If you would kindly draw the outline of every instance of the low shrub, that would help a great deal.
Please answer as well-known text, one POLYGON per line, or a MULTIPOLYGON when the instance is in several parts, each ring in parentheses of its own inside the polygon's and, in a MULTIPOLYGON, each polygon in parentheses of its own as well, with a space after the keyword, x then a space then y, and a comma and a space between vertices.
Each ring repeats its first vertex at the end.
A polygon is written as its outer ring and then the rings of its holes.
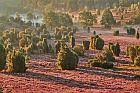
POLYGON ((133 63, 134 61, 134 60, 137 56, 137 52, 135 48, 134 47, 130 47, 129 50, 129 56, 132 61, 133 63))
POLYGON ((135 35, 136 33, 136 32, 135 28, 130 27, 128 28, 127 29, 127 34, 130 35, 135 35))
POLYGON ((26 72, 27 67, 26 66, 26 57, 23 53, 19 51, 13 50, 13 52, 9 52, 6 59, 7 59, 7 65, 8 69, 7 67, 7 72, 11 72, 22 73, 26 72))
POLYGON ((90 45, 91 49, 93 49, 102 50, 104 46, 104 40, 97 35, 93 37, 91 37, 90 41, 90 45))
POLYGON ((113 55, 112 51, 108 50, 110 49, 105 49, 105 50, 98 54, 97 57, 98 59, 102 61, 106 61, 110 62, 115 61, 115 57, 113 55))
POLYGON ((90 42, 88 41, 83 41, 83 49, 85 50, 89 50, 90 42))
POLYGON ((72 70, 76 68, 78 64, 79 59, 77 54, 67 47, 66 46, 62 46, 59 53, 58 52, 57 61, 57 65, 59 69, 66 70, 72 70))
POLYGON ((115 36, 119 36, 119 31, 117 30, 113 32, 114 37, 115 36))
POLYGON ((84 47, 80 45, 76 45, 73 49, 75 53, 76 52, 78 55, 79 56, 84 56, 84 52, 85 52, 83 48, 84 47))
POLYGON ((116 44, 110 43, 109 44, 109 50, 113 52, 112 53, 116 56, 119 56, 121 51, 119 43, 117 42, 116 44))
POLYGON ((5 68, 6 64, 6 54, 4 46, 1 44, 0 45, 0 70, 3 70, 5 68))
POLYGON ((139 39, 140 37, 140 35, 138 31, 136 33, 136 37, 135 35, 136 39, 139 39))
POLYGON ((73 49, 75 45, 75 38, 76 37, 72 36, 70 38, 70 44, 73 49))
POLYGON ((111 69, 115 66, 114 65, 112 62, 102 61, 101 61, 97 59, 90 59, 88 63, 89 66, 92 67, 100 67, 106 69, 111 69))
POLYGON ((134 60, 134 64, 135 66, 139 66, 140 68, 140 56, 136 57, 134 60))

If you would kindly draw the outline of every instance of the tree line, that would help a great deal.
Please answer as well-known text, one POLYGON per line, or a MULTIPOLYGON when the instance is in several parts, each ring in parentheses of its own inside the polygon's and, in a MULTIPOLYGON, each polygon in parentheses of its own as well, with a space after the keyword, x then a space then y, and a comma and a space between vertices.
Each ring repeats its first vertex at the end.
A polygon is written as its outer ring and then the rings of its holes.
POLYGON ((74 11, 83 10, 83 8, 90 9, 88 10, 95 9, 102 9, 110 7, 112 8, 113 7, 117 7, 122 6, 127 7, 131 5, 132 4, 140 2, 140 0, 21 0, 23 4, 27 7, 31 9, 32 9, 36 8, 34 9, 40 8, 38 9, 42 8, 47 7, 55 9, 60 9, 68 11, 74 11))

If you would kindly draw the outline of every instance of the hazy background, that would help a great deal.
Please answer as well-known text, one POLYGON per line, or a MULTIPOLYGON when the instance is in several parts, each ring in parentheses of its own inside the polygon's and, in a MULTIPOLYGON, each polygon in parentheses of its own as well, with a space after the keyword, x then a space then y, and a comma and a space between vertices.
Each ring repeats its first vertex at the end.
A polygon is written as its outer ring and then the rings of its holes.
POLYGON ((140 0, 0 0, 0 14, 7 15, 12 14, 16 12, 21 12, 23 13, 31 11, 36 11, 40 12, 45 9, 49 10, 50 9, 64 11, 78 11, 84 9, 85 7, 90 10, 91 9, 103 9, 107 7, 113 7, 117 6, 115 7, 124 6, 129 6, 133 3, 137 3, 140 2, 140 0))

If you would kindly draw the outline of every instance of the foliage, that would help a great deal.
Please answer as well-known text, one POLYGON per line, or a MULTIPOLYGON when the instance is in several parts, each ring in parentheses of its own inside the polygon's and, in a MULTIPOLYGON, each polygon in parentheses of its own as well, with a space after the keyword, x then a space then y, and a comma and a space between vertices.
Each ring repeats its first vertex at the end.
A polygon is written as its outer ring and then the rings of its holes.
POLYGON ((24 48, 26 46, 27 42, 25 38, 21 38, 23 39, 20 39, 19 43, 19 47, 24 48))
POLYGON ((119 31, 117 30, 113 32, 114 37, 115 36, 119 36, 119 31))
POLYGON ((84 52, 85 52, 83 48, 84 47, 80 45, 76 45, 73 49, 76 54, 77 52, 78 56, 84 56, 84 52))
POLYGON ((120 52, 121 52, 119 43, 117 42, 116 44, 110 43, 109 44, 109 50, 113 51, 112 52, 115 56, 119 56, 120 52))
POLYGON ((21 52, 19 51, 13 50, 13 52, 9 52, 6 59, 7 59, 7 65, 8 69, 7 67, 7 72, 11 72, 22 73, 26 72, 27 67, 26 66, 26 59, 25 55, 21 52))
POLYGON ((6 58, 5 49, 3 45, 1 43, 0 46, 0 70, 3 70, 5 68, 6 62, 6 58))
POLYGON ((113 16, 112 11, 111 13, 110 9, 105 9, 102 16, 101 23, 101 24, 105 26, 105 28, 107 28, 115 24, 116 22, 116 21, 113 16))
POLYGON ((137 52, 135 48, 133 47, 129 47, 129 51, 128 49, 129 53, 129 56, 132 61, 133 63, 135 58, 136 58, 137 54, 137 52))
POLYGON ((110 62, 115 61, 115 59, 113 55, 112 51, 108 50, 110 49, 105 49, 105 50, 100 53, 101 54, 97 54, 97 58, 102 61, 106 61, 109 62, 112 61, 110 62))
POLYGON ((55 51, 57 55, 60 51, 61 45, 61 41, 57 41, 57 44, 56 42, 55 47, 56 51, 55 51))
POLYGON ((97 35, 97 36, 92 37, 94 38, 90 38, 94 40, 91 40, 93 44, 91 44, 95 46, 90 46, 96 48, 98 50, 102 50, 104 46, 104 40, 97 35))
POLYGON ((27 19, 29 20, 33 20, 34 19, 34 15, 30 12, 28 13, 27 14, 27 19))
POLYGON ((140 56, 136 57, 134 60, 134 64, 135 66, 139 66, 140 68, 140 56))
POLYGON ((136 31, 135 28, 129 27, 127 29, 127 34, 130 35, 135 35, 136 31))
POLYGON ((85 50, 89 50, 90 42, 88 41, 83 41, 83 49, 85 50))
POLYGON ((114 64, 110 62, 102 61, 99 60, 94 58, 95 59, 90 59, 88 63, 89 66, 92 67, 100 67, 105 69, 109 69, 113 68, 114 64))
POLYGON ((48 26, 52 28, 52 27, 56 27, 67 26, 72 26, 73 24, 71 17, 69 15, 65 13, 59 13, 51 11, 47 12, 44 14, 44 21, 46 24, 48 26))
POLYGON ((75 38, 76 37, 72 36, 70 38, 70 44, 73 49, 75 45, 75 38))
POLYGON ((92 23, 98 21, 96 20, 96 16, 94 15, 89 11, 83 11, 79 13, 79 16, 80 22, 83 26, 84 27, 92 26, 94 24, 92 23))
POLYGON ((140 35, 138 31, 136 33, 136 39, 139 39, 140 37, 140 35))
POLYGON ((133 25, 136 24, 140 24, 140 14, 138 14, 136 15, 131 17, 130 21, 129 19, 129 24, 133 25))
POLYGON ((39 41, 37 44, 38 49, 41 54, 41 52, 45 53, 49 53, 49 47, 47 41, 46 37, 45 39, 44 37, 43 40, 39 41))
POLYGON ((59 53, 58 52, 57 61, 57 65, 59 69, 66 70, 72 70, 76 68, 78 64, 79 59, 77 54, 72 51, 72 50, 65 46, 62 46, 59 53))

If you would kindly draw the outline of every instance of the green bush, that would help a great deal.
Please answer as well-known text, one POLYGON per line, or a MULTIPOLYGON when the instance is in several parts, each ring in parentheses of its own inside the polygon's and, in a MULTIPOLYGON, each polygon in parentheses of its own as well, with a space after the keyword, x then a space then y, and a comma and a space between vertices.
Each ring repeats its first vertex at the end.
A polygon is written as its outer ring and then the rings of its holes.
POLYGON ((97 35, 93 37, 91 37, 90 41, 90 45, 91 49, 95 49, 96 48, 98 50, 102 50, 104 46, 104 40, 97 35))
POLYGON ((135 66, 139 66, 140 68, 140 56, 136 57, 134 60, 134 64, 135 66))
POLYGON ((40 36, 40 39, 43 40, 43 38, 50 39, 51 39, 51 35, 48 33, 49 34, 44 34, 40 36))
POLYGON ((19 47, 24 48, 28 42, 27 42, 25 38, 21 38, 23 39, 20 39, 19 43, 19 47))
POLYGON ((136 39, 139 39, 140 35, 138 31, 136 33, 136 39))
POLYGON ((27 67, 26 66, 26 59, 25 55, 21 52, 19 51, 13 50, 13 52, 8 53, 6 60, 7 58, 7 65, 8 69, 7 67, 7 72, 11 72, 22 73, 26 72, 27 67))
POLYGON ((119 43, 113 44, 114 43, 109 43, 109 51, 110 49, 115 56, 119 56, 120 52, 121 52, 119 43))
POLYGON ((119 31, 117 30, 113 32, 114 37, 115 36, 119 36, 119 31))
POLYGON ((0 70, 3 70, 5 68, 6 62, 6 58, 5 49, 3 45, 1 43, 0 46, 0 70))
POLYGON ((76 68, 78 64, 79 59, 77 54, 72 51, 72 50, 67 47, 63 46, 64 47, 61 47, 59 54, 58 52, 57 61, 57 65, 59 69, 66 70, 72 70, 76 68))
POLYGON ((95 59, 90 59, 88 62, 88 66, 91 67, 101 67, 101 63, 103 63, 97 59, 93 58, 95 59))
POLYGON ((48 53, 49 51, 48 43, 46 38, 43 38, 42 45, 43 43, 43 51, 44 53, 48 53))
POLYGON ((127 46, 126 56, 129 57, 129 50, 131 46, 127 46))
POLYGON ((66 41, 64 42, 69 42, 69 36, 67 35, 63 36, 62 35, 62 40, 66 41))
POLYGON ((135 48, 134 47, 130 47, 129 50, 129 56, 133 63, 134 61, 135 57, 136 59, 137 53, 137 52, 135 48))
POLYGON ((75 37, 71 36, 70 40, 70 44, 73 49, 75 45, 75 37))
POLYGON ((56 51, 55 51, 57 55, 59 51, 60 52, 61 45, 61 41, 57 41, 57 44, 56 42, 55 47, 56 51))
POLYGON ((110 62, 102 62, 101 67, 105 69, 109 69, 113 68, 114 64, 110 62))
POLYGON ((78 55, 79 56, 84 56, 84 52, 85 52, 83 48, 84 47, 80 45, 76 45, 73 50, 74 50, 74 53, 75 51, 78 55))
POLYGON ((91 36, 90 39, 90 47, 91 49, 95 49, 95 40, 93 36, 91 36))
POLYGON ((88 41, 83 41, 83 46, 84 50, 89 50, 90 42, 88 41))
POLYGON ((135 28, 130 27, 128 28, 127 29, 127 34, 130 35, 135 35, 136 31, 135 28))
POLYGON ((110 49, 105 49, 105 50, 98 54, 97 57, 100 61, 105 61, 110 62, 115 61, 115 57, 113 55, 112 51, 108 50, 110 49))
POLYGON ((93 58, 95 59, 90 59, 88 63, 89 66, 92 67, 100 67, 106 69, 112 69, 114 66, 115 65, 111 62, 101 61, 97 59, 93 58))

